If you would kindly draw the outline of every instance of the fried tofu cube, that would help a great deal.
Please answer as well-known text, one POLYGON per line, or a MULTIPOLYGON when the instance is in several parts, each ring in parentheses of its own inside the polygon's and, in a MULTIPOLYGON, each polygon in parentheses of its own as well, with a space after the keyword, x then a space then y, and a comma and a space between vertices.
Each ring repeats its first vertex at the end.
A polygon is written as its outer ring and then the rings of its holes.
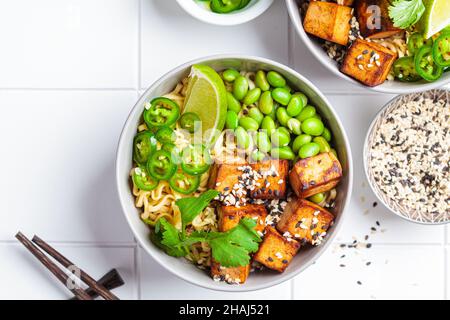
MULTIPOLYGON (((228 206, 221 206, 218 211, 219 219, 218 227, 220 232, 224 232, 228 231, 236 226, 242 218, 246 217, 248 218, 255 219, 257 223, 255 230, 261 232, 264 230, 267 213, 266 209, 264 205, 255 205, 251 204, 240 207, 228 206)), ((243 267, 226 267, 220 266, 220 264, 213 260, 211 267, 211 274, 213 278, 230 283, 244 283, 249 275, 250 265, 243 267)))
POLYGON ((252 164, 244 164, 240 163, 228 164, 215 164, 210 174, 209 187, 220 192, 224 204, 233 206, 243 198, 247 198, 247 192, 252 199, 267 199, 284 198, 286 195, 286 190, 287 186, 286 181, 288 175, 289 163, 287 160, 266 160, 268 161, 259 162, 252 164))
POLYGON ((220 265, 220 264, 213 260, 211 264, 211 275, 215 281, 225 281, 230 284, 244 284, 247 279, 249 275, 250 271, 250 264, 246 266, 232 267, 224 267, 220 265))
POLYGON ((264 238, 257 252, 254 257, 254 260, 262 264, 268 268, 275 270, 282 273, 287 267, 300 248, 300 244, 296 240, 284 237, 274 228, 270 226, 267 226, 264 238))
POLYGON ((240 182, 238 178, 242 175, 242 171, 238 169, 242 164, 227 164, 223 163, 221 164, 214 164, 211 170, 208 185, 210 189, 214 189, 222 193, 225 191, 231 190, 234 186, 240 182))
MULTIPOLYGON (((352 6, 354 1, 355 0, 343 0, 342 3, 339 3, 345 6, 352 6)), ((323 0, 310 0, 310 2, 321 1, 323 0)))
POLYGON ((221 206, 218 211, 219 220, 218 225, 219 231, 225 232, 233 228, 238 225, 240 220, 245 217, 256 220, 257 224, 254 230, 262 232, 264 230, 267 213, 266 209, 264 205, 249 204, 244 206, 239 207, 231 206, 221 206))
POLYGON ((386 38, 402 32, 402 29, 395 27, 393 22, 389 15, 389 8, 391 5, 391 0, 357 0, 355 7, 356 16, 359 24, 361 35, 365 38, 386 38))
POLYGON ((302 243, 309 243, 313 245, 319 245, 323 240, 329 227, 331 226, 334 220, 334 216, 325 209, 311 202, 304 199, 296 199, 288 203, 277 225, 277 229, 282 233, 289 232, 292 237, 299 240, 302 243))
POLYGON ((368 86, 376 86, 381 84, 386 80, 391 68, 397 57, 397 54, 379 44, 373 42, 369 42, 358 38, 348 49, 340 70, 344 73, 368 86))
POLYGON ((251 165, 252 169, 258 173, 261 177, 257 180, 255 189, 250 192, 250 197, 256 199, 273 199, 286 198, 287 180, 289 169, 289 164, 288 160, 278 159, 280 160, 269 160, 255 163, 251 165))
POLYGON ((336 4, 336 3, 316 1, 309 4, 303 24, 305 31, 322 39, 343 45, 347 45, 349 40, 350 22, 352 15, 352 8, 345 6, 336 4))
POLYGON ((292 188, 299 198, 306 198, 315 194, 328 191, 334 188, 338 183, 342 176, 342 168, 340 162, 333 153, 329 152, 327 153, 322 153, 313 157, 299 160, 291 171, 289 178, 292 188))

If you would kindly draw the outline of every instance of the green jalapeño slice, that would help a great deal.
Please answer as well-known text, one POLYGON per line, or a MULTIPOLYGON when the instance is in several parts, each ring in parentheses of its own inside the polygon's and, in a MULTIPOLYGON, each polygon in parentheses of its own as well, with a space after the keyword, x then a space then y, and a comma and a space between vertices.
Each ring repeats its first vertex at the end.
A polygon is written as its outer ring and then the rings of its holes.
POLYGON ((162 127, 163 126, 170 126, 174 124, 178 120, 180 113, 180 108, 177 103, 170 99, 162 97, 153 99, 150 103, 150 107, 144 111, 143 116, 144 120, 149 128, 149 129, 162 127))

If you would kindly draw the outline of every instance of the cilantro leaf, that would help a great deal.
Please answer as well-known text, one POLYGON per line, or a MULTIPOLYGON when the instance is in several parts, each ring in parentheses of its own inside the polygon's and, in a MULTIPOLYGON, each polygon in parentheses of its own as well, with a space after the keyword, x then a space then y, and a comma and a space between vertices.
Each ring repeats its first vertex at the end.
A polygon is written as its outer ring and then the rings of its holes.
POLYGON ((250 260, 250 253, 256 252, 258 249, 258 243, 262 240, 256 231, 255 232, 256 223, 253 219, 243 218, 236 227, 227 232, 221 233, 211 233, 207 235, 207 240, 212 250, 213 258, 224 267, 229 267, 246 266, 250 260))
POLYGON ((186 251, 180 238, 181 234, 177 229, 164 218, 160 218, 156 224, 154 231, 150 234, 150 238, 152 242, 167 253, 168 255, 176 257, 182 257, 186 255, 186 251))
POLYGON ((218 191, 209 190, 197 198, 194 197, 181 199, 176 202, 182 215, 183 227, 181 231, 176 228, 164 218, 158 220, 151 235, 152 242, 171 256, 178 257, 182 257, 189 254, 189 247, 195 243, 204 242, 208 243, 211 248, 213 257, 218 263, 225 267, 247 266, 250 261, 250 253, 256 252, 261 238, 255 230, 257 223, 254 219, 246 218, 241 219, 238 225, 226 232, 218 232, 196 231, 186 235, 185 228, 186 224, 190 223, 199 213, 203 211, 214 198, 218 195, 218 191))
POLYGON ((189 223, 193 221, 197 215, 201 213, 209 204, 219 193, 218 191, 214 190, 208 190, 196 198, 196 197, 183 198, 176 201, 176 205, 178 206, 181 213, 182 220, 183 224, 183 228, 189 223))
POLYGON ((395 0, 389 8, 389 17, 394 21, 394 26, 402 29, 406 29, 415 24, 419 21, 426 9, 424 4, 422 0, 395 0))
POLYGON ((180 235, 179 231, 170 223, 164 218, 160 218, 162 219, 159 219, 161 226, 162 234, 163 238, 161 242, 163 245, 170 246, 177 246, 181 244, 180 235))
POLYGON ((241 247, 223 239, 224 238, 217 238, 208 242, 212 250, 212 255, 214 259, 222 266, 227 267, 232 267, 245 266, 249 264, 250 260, 250 256, 248 251, 241 247))

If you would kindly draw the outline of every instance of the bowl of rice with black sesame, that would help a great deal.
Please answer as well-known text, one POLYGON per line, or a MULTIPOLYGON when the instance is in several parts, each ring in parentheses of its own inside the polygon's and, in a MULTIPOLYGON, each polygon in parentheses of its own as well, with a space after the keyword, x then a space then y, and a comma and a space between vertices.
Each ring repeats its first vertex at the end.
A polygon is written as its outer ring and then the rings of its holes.
POLYGON ((407 220, 423 224, 443 224, 450 223, 450 91, 441 89, 400 96, 395 98, 386 105, 375 118, 369 129, 364 146, 364 165, 368 180, 374 192, 381 202, 394 213, 407 220))

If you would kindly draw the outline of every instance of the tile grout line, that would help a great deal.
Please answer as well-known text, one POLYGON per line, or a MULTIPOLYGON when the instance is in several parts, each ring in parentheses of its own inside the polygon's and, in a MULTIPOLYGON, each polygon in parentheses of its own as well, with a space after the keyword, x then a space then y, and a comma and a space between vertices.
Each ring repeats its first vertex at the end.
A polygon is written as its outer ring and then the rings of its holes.
MULTIPOLYGON (((135 239, 131 242, 112 242, 108 241, 104 242, 86 241, 47 241, 49 244, 76 247, 76 246, 85 247, 90 247, 121 248, 119 247, 128 248, 135 248, 138 244, 135 239)), ((370 242, 374 246, 381 246, 402 247, 406 246, 429 247, 439 247, 450 248, 450 244, 444 243, 396 243, 394 242, 384 243, 370 242)), ((19 245, 20 243, 15 240, 0 240, 0 245, 19 245)), ((344 242, 341 241, 337 242, 332 243, 336 245, 346 244, 350 244, 352 242, 344 242)))
POLYGON ((134 267, 136 285, 135 285, 137 301, 142 299, 142 293, 141 274, 141 256, 139 248, 139 245, 137 245, 134 250, 134 259, 135 269, 134 267))
MULTIPOLYGON (((368 242, 374 246, 386 246, 397 247, 395 246, 402 247, 408 246, 425 247, 430 247, 435 246, 433 247, 438 247, 442 246, 442 242, 436 243, 438 242, 432 243, 405 243, 385 242, 386 243, 378 242, 372 242, 368 242)), ((342 244, 348 245, 352 243, 351 241, 346 242, 344 241, 337 241, 332 243, 332 245, 344 245, 342 244)), ((448 246, 445 243, 444 246, 448 246)))
POLYGON ((94 87, 90 88, 86 87, 59 87, 61 88, 53 87, 45 87, 41 88, 37 87, 0 87, 0 91, 44 91, 42 92, 51 91, 63 91, 61 92, 67 91, 71 92, 82 91, 136 91, 136 88, 130 87, 94 87))
MULTIPOLYGON (((116 242, 118 243, 110 242, 93 242, 71 241, 47 241, 49 244, 57 246, 72 247, 99 248, 133 248, 137 246, 137 242, 122 242, 124 243, 116 242)), ((15 245, 19 246, 21 244, 15 240, 0 240, 0 245, 15 245)))
POLYGON ((450 298, 448 295, 449 290, 448 286, 449 282, 448 261, 448 250, 447 250, 445 245, 443 246, 444 254, 444 300, 446 300, 450 299, 450 298))
MULTIPOLYGON (((137 87, 136 91, 137 99, 139 99, 140 95, 141 82, 142 70, 142 52, 141 54, 142 45, 142 0, 138 0, 138 6, 137 29, 137 87)), ((134 266, 135 280, 136 284, 135 287, 137 300, 141 300, 141 269, 140 265, 141 259, 139 247, 137 240, 134 237, 134 241, 136 244, 134 251, 134 266)))
POLYGON ((138 69, 137 74, 137 91, 138 95, 141 89, 141 85, 142 79, 141 80, 142 72, 142 54, 141 52, 142 48, 142 44, 141 39, 142 41, 142 0, 138 0, 138 15, 137 24, 138 22, 137 35, 138 39, 137 44, 137 65, 138 69))
MULTIPOLYGON (((0 87, 0 91, 38 91, 47 92, 51 91, 62 92, 79 92, 86 91, 93 92, 97 91, 102 92, 109 92, 107 91, 116 92, 128 92, 126 91, 138 92, 147 89, 145 88, 139 88, 141 89, 133 88, 125 88, 127 87, 119 88, 105 88, 85 88, 81 87, 77 88, 49 88, 17 87, 5 88, 0 87)), ((321 90, 322 93, 326 95, 353 96, 366 96, 383 95, 383 93, 370 91, 366 92, 354 91, 335 91, 321 90)), ((291 53, 288 53, 288 61, 289 65, 293 68, 293 58, 291 53)), ((140 75, 136 77, 141 77, 142 72, 139 72, 140 75)))
POLYGON ((444 229, 444 239, 442 249, 443 247, 444 263, 444 300, 448 300, 450 297, 448 296, 450 289, 448 286, 449 282, 449 273, 448 266, 449 268, 448 262, 449 260, 448 253, 450 249, 447 250, 448 240, 448 231, 449 226, 447 224, 444 229))

